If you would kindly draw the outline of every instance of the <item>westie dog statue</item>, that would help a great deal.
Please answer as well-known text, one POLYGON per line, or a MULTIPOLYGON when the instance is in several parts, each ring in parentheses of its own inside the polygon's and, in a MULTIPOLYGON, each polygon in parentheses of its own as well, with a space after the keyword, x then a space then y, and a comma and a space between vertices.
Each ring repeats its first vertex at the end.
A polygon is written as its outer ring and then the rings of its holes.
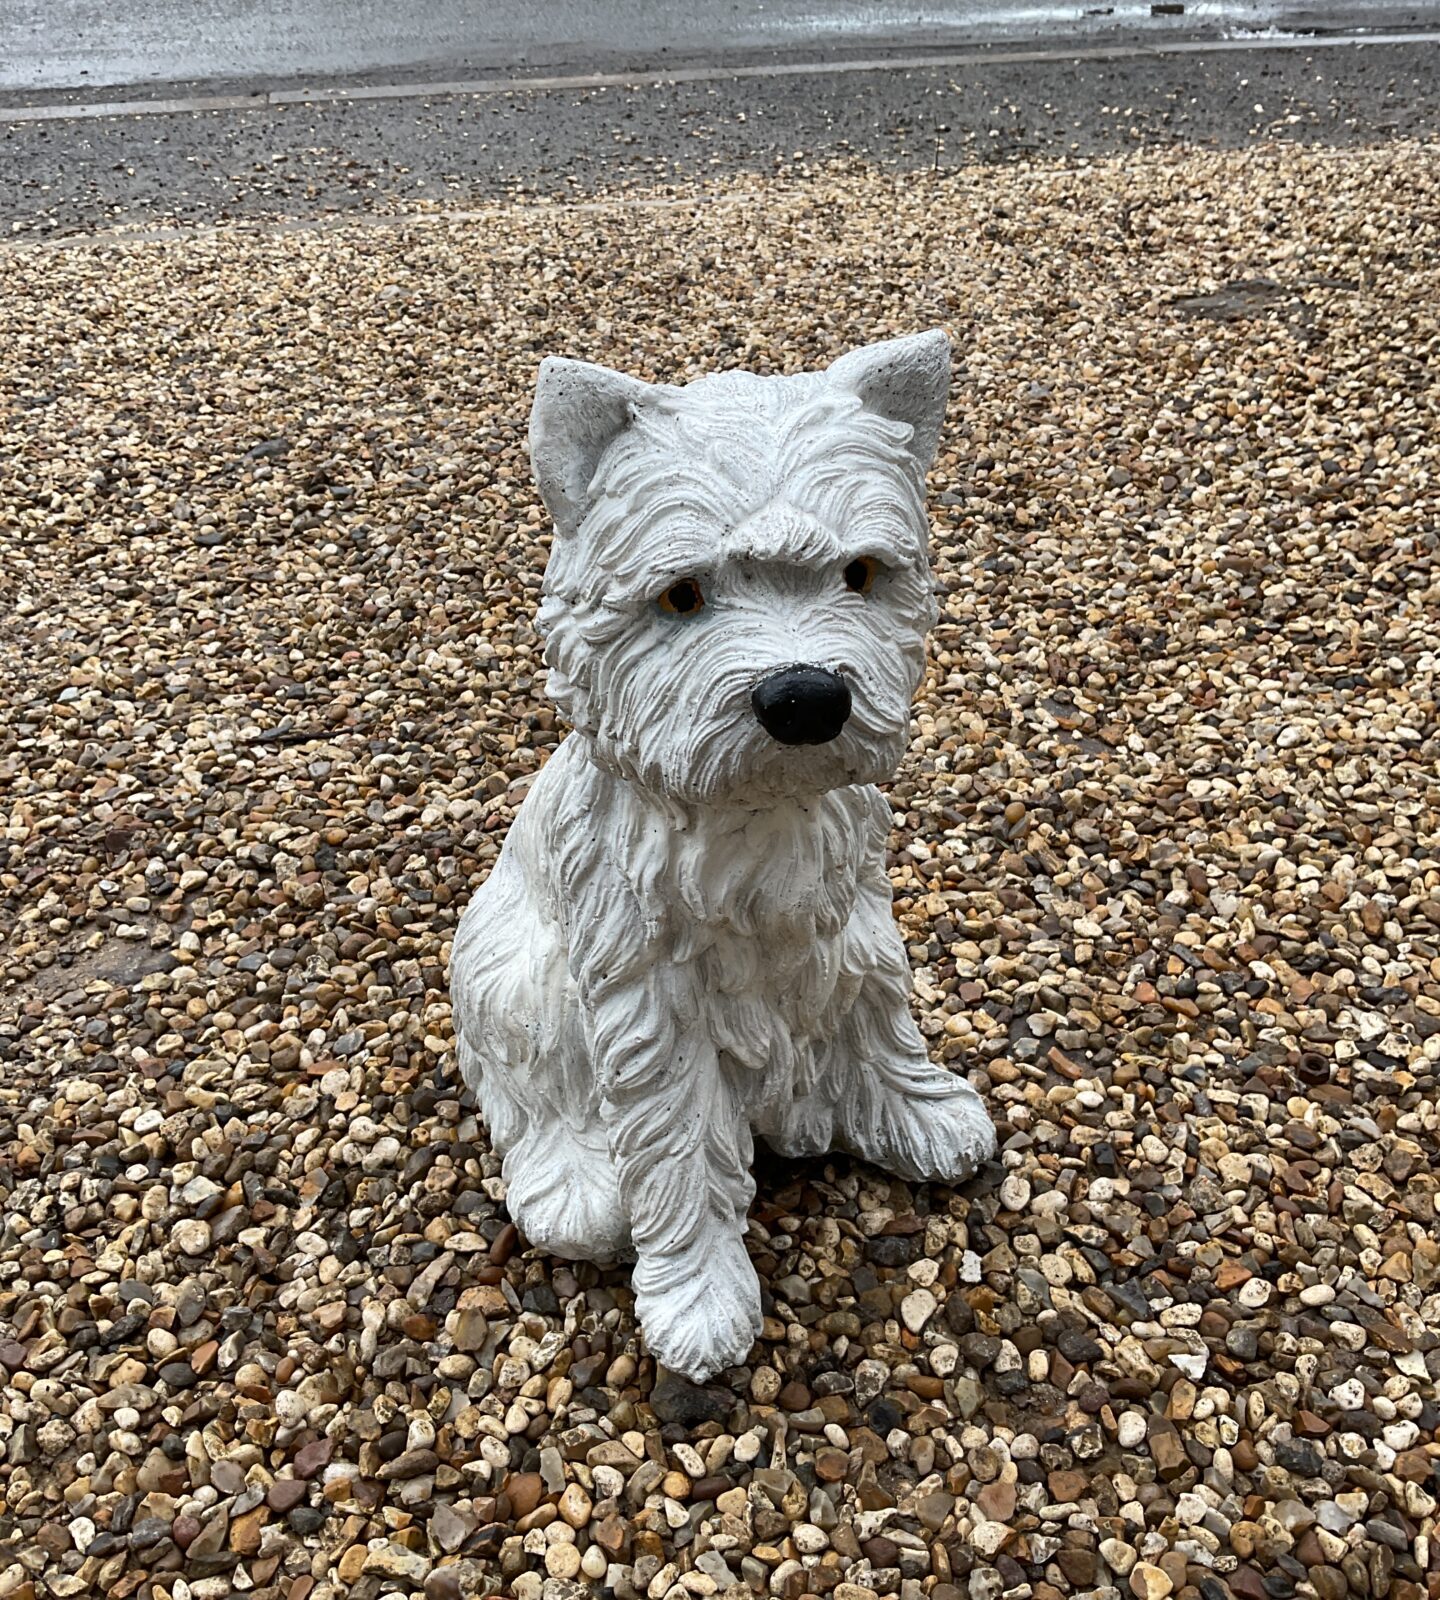
POLYGON ((745 1360, 762 1323, 759 1283, 744 1246, 753 1133, 787 1156, 813 1156, 839 1146, 910 1179, 962 1180, 994 1149, 994 1134, 979 1097, 964 1080, 932 1064, 907 1004, 911 979, 884 864, 890 809, 873 784, 892 775, 903 753, 934 606, 923 487, 948 395, 949 341, 938 331, 858 349, 817 374, 766 378, 732 371, 673 388, 568 359, 542 362, 529 430, 533 469, 556 530, 538 621, 546 637, 550 692, 575 730, 538 775, 489 878, 464 913, 453 948, 452 977, 460 1065, 502 1157, 511 1215, 529 1241, 561 1256, 607 1261, 633 1255, 637 1313, 656 1358, 697 1382, 745 1360))

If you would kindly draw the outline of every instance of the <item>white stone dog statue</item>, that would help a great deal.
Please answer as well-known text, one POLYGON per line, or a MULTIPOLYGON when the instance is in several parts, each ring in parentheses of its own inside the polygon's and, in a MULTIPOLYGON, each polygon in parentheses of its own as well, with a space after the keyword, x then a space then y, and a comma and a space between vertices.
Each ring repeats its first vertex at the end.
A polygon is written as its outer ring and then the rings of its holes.
POLYGON ((884 864, 890 808, 873 784, 892 775, 908 743, 909 713, 935 613, 923 481, 937 444, 949 383, 949 340, 939 330, 858 349, 818 373, 772 378, 731 371, 682 386, 651 385, 592 364, 551 358, 541 364, 530 426, 531 463, 556 529, 538 621, 546 637, 550 693, 575 730, 539 773, 491 874, 460 920, 451 963, 459 1062, 502 1157, 511 1215, 529 1241, 559 1256, 605 1261, 633 1256, 637 1314, 655 1357, 696 1382, 746 1359, 761 1326, 760 1286, 744 1245, 754 1133, 785 1155, 811 1156, 840 1147, 911 1179, 963 1180, 995 1148, 981 1098, 964 1080, 931 1063, 908 1006, 910 975, 884 864))

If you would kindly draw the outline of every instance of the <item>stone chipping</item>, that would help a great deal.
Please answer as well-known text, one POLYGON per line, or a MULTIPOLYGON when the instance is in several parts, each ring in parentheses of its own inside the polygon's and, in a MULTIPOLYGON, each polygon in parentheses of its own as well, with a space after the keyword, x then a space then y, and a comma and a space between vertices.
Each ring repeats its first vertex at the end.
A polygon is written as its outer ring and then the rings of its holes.
POLYGON ((5 250, 0 339, 0 1600, 162 1600, 757 1595, 928 1600, 1433 1600, 1440 1595, 1440 1178, 1440 166, 1433 145, 1337 153, 1284 147, 898 177, 863 166, 613 202, 5 250), (534 611, 551 534, 529 479, 523 437, 539 357, 564 352, 668 381, 731 365, 786 372, 937 322, 957 340, 955 397, 931 485, 941 617, 893 805, 892 879, 926 1037, 984 1092, 1001 1129, 1001 1158, 964 1189, 910 1185, 848 1160, 762 1163, 750 1234, 767 1316, 750 1361, 700 1388, 656 1368, 637 1334, 626 1273, 541 1257, 507 1223, 498 1166, 455 1075, 444 968, 453 929, 536 771, 564 735, 547 702, 534 611))

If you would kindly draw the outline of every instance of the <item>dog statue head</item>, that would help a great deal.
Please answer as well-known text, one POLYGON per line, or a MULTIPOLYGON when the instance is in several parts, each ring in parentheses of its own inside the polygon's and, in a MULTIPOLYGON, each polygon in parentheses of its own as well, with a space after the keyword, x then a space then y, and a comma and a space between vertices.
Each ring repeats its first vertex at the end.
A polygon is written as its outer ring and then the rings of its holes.
POLYGON ((530 425, 531 464, 557 529, 538 622, 546 637, 551 695, 606 768, 682 803, 748 805, 882 780, 892 774, 907 744, 910 705, 922 672, 925 635, 935 613, 923 481, 936 448, 949 382, 949 339, 939 330, 858 349, 819 372, 783 378, 724 372, 683 386, 651 385, 596 365, 548 357, 541 365, 530 425))

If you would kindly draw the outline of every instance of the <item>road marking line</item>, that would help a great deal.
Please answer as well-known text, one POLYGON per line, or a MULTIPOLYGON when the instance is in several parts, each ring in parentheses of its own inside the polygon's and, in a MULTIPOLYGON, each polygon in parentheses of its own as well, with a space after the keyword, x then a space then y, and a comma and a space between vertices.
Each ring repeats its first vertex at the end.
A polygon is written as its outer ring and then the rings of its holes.
POLYGON ((0 122, 36 122, 136 115, 158 115, 205 111, 222 111, 264 109, 271 103, 269 95, 263 91, 247 95, 222 95, 162 100, 144 100, 73 105, 61 103, 19 108, 0 108, 0 122))
POLYGON ((985 65, 1120 61, 1178 55, 1284 50, 1322 50, 1440 43, 1440 30, 1388 34, 1297 36, 1163 42, 1137 45, 1011 50, 998 49, 847 60, 682 68, 661 72, 606 73, 566 76, 487 78, 326 88, 318 87, 184 98, 0 107, 0 124, 246 110, 382 100, 568 92, 607 88, 644 88, 717 81, 947 69, 985 65))

